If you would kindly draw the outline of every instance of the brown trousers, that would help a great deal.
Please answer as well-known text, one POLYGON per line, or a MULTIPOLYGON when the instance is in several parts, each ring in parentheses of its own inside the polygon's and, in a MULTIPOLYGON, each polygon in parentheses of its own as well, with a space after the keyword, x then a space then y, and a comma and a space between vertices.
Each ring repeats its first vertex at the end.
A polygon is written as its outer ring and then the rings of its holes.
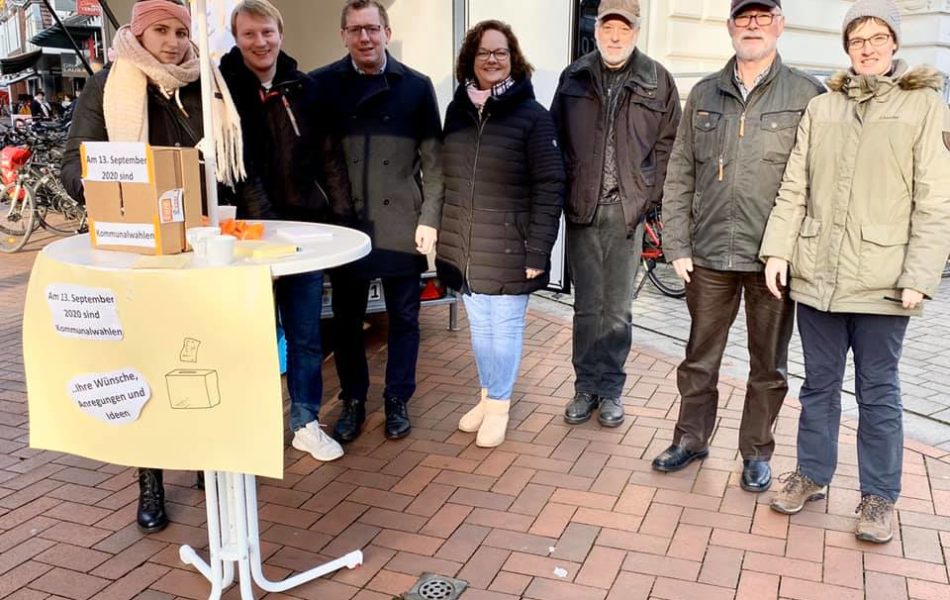
POLYGON ((738 313, 741 298, 744 293, 750 369, 739 435, 739 449, 743 458, 769 459, 774 449, 773 426, 788 390, 787 375, 787 355, 794 322, 793 303, 785 293, 783 300, 777 300, 768 292, 763 273, 720 271, 695 266, 687 290, 687 303, 691 319, 691 329, 685 359, 677 368, 677 382, 681 398, 681 405, 673 441, 692 451, 706 449, 717 423, 719 371, 730 328, 738 313))

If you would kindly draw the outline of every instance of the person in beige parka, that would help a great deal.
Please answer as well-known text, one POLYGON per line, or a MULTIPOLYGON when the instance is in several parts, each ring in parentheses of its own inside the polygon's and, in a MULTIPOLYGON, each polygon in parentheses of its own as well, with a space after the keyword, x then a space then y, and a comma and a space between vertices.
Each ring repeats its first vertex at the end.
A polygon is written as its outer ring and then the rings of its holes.
POLYGON ((800 395, 802 407, 798 435, 798 469, 786 478, 784 488, 771 500, 771 508, 786 514, 798 513, 807 501, 823 497, 836 469, 841 388, 848 351, 853 349, 860 420, 857 439, 861 499, 855 533, 859 539, 883 544, 892 538, 893 507, 900 493, 903 439, 898 365, 909 316, 920 314, 923 300, 935 295, 950 248, 950 112, 939 92, 945 83, 942 74, 925 67, 911 69, 894 55, 900 43, 900 12, 892 0, 858 0, 849 12, 844 22, 844 43, 853 67, 829 79, 830 92, 812 99, 800 124, 798 136, 760 250, 770 291, 779 298, 790 270, 791 297, 796 302, 807 376, 800 395))

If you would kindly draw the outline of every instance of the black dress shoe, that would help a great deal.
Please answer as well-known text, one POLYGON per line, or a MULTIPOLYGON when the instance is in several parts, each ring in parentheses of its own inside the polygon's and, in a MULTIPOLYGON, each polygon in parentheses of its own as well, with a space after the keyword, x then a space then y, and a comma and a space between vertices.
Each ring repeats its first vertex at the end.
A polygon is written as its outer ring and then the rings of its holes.
POLYGON ((740 484, 743 489, 750 492, 759 493, 767 491, 770 487, 772 480, 770 465, 768 459, 743 459, 743 470, 740 484))
POLYGON ((365 420, 365 401, 356 399, 342 399, 342 412, 334 428, 333 437, 338 441, 342 443, 348 443, 353 441, 360 435, 362 426, 365 420))
POLYGON ((601 398, 599 407, 598 422, 605 427, 619 427, 624 421, 624 409, 622 400, 619 398, 601 398))
POLYGON ((663 472, 673 472, 681 470, 695 460, 702 459, 708 456, 708 448, 697 452, 693 452, 681 446, 675 445, 671 445, 670 447, 655 458, 652 463, 652 469, 663 472))
POLYGON ((385 417, 385 438, 392 440, 396 440, 406 437, 411 432, 411 425, 406 406, 407 402, 398 398, 392 397, 384 399, 385 417))
POLYGON ((137 513, 137 526, 143 533, 153 533, 163 530, 169 523, 165 510, 164 499, 163 476, 162 470, 154 469, 139 469, 138 472, 140 492, 137 513))
POLYGON ((585 392, 577 392, 574 397, 567 405, 565 409, 564 420, 569 424, 580 424, 588 421, 590 418, 594 409, 598 406, 599 401, 596 395, 585 392))

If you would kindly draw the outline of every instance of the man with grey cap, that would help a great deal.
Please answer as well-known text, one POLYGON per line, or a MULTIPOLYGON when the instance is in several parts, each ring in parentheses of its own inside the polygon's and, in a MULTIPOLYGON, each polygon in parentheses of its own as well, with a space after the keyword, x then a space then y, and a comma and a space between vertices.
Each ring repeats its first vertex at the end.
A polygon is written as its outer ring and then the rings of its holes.
POLYGON ((635 48, 640 30, 640 8, 638 0, 602 0, 599 6, 595 34, 598 49, 578 59, 563 71, 552 107, 568 173, 568 196, 564 207, 567 219, 567 255, 574 286, 573 364, 576 376, 574 397, 564 411, 567 424, 585 423, 599 407, 598 422, 604 427, 618 427, 624 420, 622 395, 626 377, 624 366, 631 346, 632 328, 631 304, 635 271, 642 240, 636 237, 638 223, 649 206, 660 201, 669 157, 681 111, 675 82, 667 69, 635 48))
POLYGON ((772 429, 787 392, 787 351, 793 327, 793 304, 787 298, 781 301, 769 295, 758 253, 767 220, 795 141, 798 124, 809 101, 825 90, 817 80, 782 63, 776 44, 786 25, 780 0, 732 0, 727 24, 736 54, 722 70, 699 81, 690 93, 672 153, 664 197, 664 252, 687 285, 687 303, 691 318, 691 329, 685 359, 678 367, 676 378, 682 402, 671 446, 653 460, 654 470, 674 472, 708 455, 708 445, 717 424, 719 370, 729 331, 744 295, 750 359, 750 369, 738 441, 743 463, 741 488, 755 493, 769 489, 772 480, 769 462, 775 446, 772 429))

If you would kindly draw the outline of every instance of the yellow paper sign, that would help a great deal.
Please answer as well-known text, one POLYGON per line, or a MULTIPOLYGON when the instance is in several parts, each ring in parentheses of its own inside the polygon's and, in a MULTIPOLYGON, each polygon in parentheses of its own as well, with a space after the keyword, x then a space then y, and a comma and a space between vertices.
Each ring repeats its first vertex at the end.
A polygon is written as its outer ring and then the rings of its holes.
POLYGON ((122 465, 168 469, 232 471, 281 479, 283 470, 282 398, 276 346, 274 309, 270 271, 266 266, 196 270, 162 270, 108 271, 61 264, 40 253, 32 271, 24 315, 24 355, 30 415, 30 446, 122 465))

